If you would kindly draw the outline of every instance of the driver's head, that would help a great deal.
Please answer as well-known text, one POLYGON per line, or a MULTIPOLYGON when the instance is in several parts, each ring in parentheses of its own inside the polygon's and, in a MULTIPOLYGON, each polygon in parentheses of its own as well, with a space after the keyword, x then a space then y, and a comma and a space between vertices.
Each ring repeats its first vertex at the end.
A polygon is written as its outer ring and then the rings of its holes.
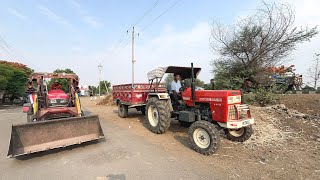
POLYGON ((181 79, 180 75, 176 73, 174 75, 174 80, 177 81, 181 79))
POLYGON ((54 83, 57 85, 59 84, 59 81, 57 80, 56 79, 54 83))

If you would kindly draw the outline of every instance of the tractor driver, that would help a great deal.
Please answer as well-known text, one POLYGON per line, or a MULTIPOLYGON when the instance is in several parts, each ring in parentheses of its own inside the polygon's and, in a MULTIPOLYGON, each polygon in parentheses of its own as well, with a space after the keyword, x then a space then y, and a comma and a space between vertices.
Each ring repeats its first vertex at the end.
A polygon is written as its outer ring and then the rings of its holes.
POLYGON ((179 100, 183 99, 181 97, 180 90, 181 86, 182 88, 180 80, 181 79, 180 75, 175 73, 174 75, 174 79, 171 83, 171 90, 170 94, 172 99, 175 100, 173 101, 178 103, 178 99, 179 100))
POLYGON ((62 87, 58 80, 55 80, 54 84, 51 85, 51 90, 55 90, 63 88, 62 87))

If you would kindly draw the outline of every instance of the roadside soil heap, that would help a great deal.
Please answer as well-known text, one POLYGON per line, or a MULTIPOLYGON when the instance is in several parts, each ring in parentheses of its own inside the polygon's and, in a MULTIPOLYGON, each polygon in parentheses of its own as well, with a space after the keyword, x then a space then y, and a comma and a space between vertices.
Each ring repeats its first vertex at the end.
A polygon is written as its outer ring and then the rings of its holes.
POLYGON ((113 100, 113 99, 112 95, 109 95, 104 98, 104 99, 97 103, 97 105, 112 106, 116 105, 115 104, 113 100))

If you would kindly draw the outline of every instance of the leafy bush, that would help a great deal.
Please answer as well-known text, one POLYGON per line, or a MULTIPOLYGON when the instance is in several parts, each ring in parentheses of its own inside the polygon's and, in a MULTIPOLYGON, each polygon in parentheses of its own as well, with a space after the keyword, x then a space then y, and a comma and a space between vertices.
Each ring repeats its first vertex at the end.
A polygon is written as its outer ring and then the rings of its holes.
POLYGON ((261 106, 264 106, 277 103, 279 99, 279 95, 275 93, 275 86, 271 86, 270 88, 260 87, 256 89, 253 93, 245 94, 243 94, 243 103, 250 104, 257 104, 261 106))

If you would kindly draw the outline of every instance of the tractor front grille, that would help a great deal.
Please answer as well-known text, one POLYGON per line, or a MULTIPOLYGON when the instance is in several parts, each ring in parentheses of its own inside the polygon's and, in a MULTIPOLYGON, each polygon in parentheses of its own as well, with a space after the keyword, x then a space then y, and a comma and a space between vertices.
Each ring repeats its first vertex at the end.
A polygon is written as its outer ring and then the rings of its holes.
POLYGON ((63 107, 68 106, 68 100, 66 99, 51 99, 53 100, 48 100, 48 103, 49 107, 63 107))
POLYGON ((251 118, 250 110, 248 106, 249 105, 243 104, 241 105, 229 105, 228 108, 228 118, 229 120, 233 120, 244 119, 251 118))
POLYGON ((228 119, 231 120, 235 120, 236 118, 236 110, 234 105, 229 105, 228 110, 228 119))

